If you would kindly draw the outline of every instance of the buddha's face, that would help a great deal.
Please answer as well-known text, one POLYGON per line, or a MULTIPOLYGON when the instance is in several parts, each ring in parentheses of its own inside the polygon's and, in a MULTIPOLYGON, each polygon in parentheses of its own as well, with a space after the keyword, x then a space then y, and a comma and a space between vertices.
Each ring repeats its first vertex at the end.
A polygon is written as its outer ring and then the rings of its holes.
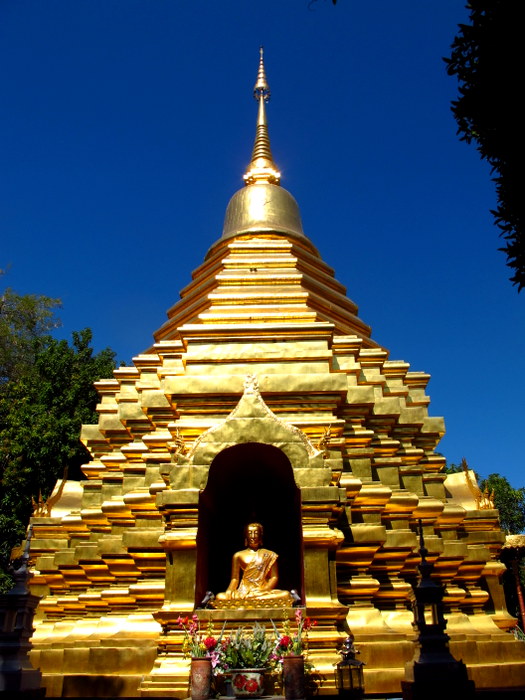
POLYGON ((249 524, 246 530, 246 538, 248 546, 252 549, 258 549, 262 544, 262 527, 258 524, 249 524))

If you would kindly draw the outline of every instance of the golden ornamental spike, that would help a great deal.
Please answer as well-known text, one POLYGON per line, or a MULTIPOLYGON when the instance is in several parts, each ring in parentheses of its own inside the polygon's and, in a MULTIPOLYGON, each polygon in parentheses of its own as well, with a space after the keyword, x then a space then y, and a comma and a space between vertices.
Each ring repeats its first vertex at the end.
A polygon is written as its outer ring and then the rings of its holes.
POLYGON ((264 65, 264 51, 262 45, 259 50, 260 52, 259 66, 257 78, 254 88, 254 99, 259 100, 261 96, 263 97, 265 102, 269 101, 271 94, 269 86, 267 80, 264 65))
POLYGON ((244 175, 245 184, 250 185, 260 183, 274 184, 278 185, 280 181, 280 174, 273 160, 269 138, 265 104, 270 98, 270 91, 265 72, 263 47, 260 47, 260 55, 257 79, 254 88, 254 98, 259 102, 259 106, 255 140, 250 164, 247 171, 244 175))

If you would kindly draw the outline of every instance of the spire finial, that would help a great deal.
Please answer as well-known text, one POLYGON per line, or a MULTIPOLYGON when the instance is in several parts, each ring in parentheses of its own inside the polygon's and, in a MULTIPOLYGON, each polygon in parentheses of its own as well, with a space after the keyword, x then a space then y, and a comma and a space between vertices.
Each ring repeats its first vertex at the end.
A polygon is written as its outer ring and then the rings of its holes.
POLYGON ((267 80, 264 65, 264 56, 263 47, 261 46, 258 72, 254 90, 254 97, 259 103, 256 133, 251 162, 244 176, 245 184, 250 185, 260 182, 274 184, 279 184, 280 178, 280 173, 277 169, 272 156, 269 138, 265 104, 270 98, 270 89, 267 80))
POLYGON ((264 50, 262 45, 259 50, 260 53, 259 66, 257 78, 254 88, 254 98, 258 101, 262 95, 265 102, 269 101, 271 95, 265 72, 264 63, 264 50))

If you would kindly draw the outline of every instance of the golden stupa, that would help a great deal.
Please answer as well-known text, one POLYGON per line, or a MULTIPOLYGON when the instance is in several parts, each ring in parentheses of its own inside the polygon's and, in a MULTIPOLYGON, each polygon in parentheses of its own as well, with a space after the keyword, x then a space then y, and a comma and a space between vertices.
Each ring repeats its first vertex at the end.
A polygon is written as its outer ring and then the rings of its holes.
POLYGON ((321 694, 335 694, 334 669, 341 643, 351 629, 363 663, 366 694, 399 694, 406 665, 414 657, 413 588, 418 578, 418 530, 420 521, 436 579, 443 583, 451 652, 465 663, 478 689, 525 686, 525 647, 508 632, 516 622, 506 611, 500 580, 504 567, 497 558, 504 541, 495 509, 480 507, 459 482, 445 487, 444 457, 434 451, 444 432, 443 419, 428 416, 427 373, 411 371, 407 362, 390 360, 387 350, 371 338, 370 328, 357 317, 357 308, 304 232, 297 203, 283 187, 271 153, 266 114, 269 91, 261 55, 255 93, 259 108, 255 144, 243 187, 228 203, 223 232, 155 335, 155 345, 96 386, 100 394, 98 425, 83 425, 81 438, 93 457, 84 467, 85 482, 65 484, 49 515, 33 516, 32 591, 40 596, 30 661, 41 670, 48 697, 188 697, 189 662, 182 655, 182 633, 175 621, 196 610, 202 623, 235 625, 242 621, 280 619, 291 611, 266 607, 241 610, 198 607, 208 591, 224 591, 229 581, 231 554, 242 546, 242 527, 255 518, 264 524, 265 545, 279 554, 279 589, 296 590, 307 615, 318 620, 310 635, 310 660, 319 674, 321 694))

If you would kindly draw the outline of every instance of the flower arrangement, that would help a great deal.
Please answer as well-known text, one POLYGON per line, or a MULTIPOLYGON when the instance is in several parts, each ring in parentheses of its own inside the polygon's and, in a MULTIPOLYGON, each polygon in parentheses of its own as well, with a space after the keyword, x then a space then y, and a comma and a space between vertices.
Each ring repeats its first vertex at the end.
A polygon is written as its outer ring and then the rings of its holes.
POLYGON ((187 616, 183 618, 180 615, 177 619, 178 626, 184 631, 184 638, 182 650, 184 655, 193 658, 207 657, 211 655, 211 651, 216 647, 217 641, 212 635, 211 627, 209 625, 205 633, 202 629, 201 631, 199 617, 194 613, 191 618, 187 616))
POLYGON ((295 634, 291 633, 290 622, 286 617, 283 623, 284 634, 277 634, 278 640, 277 653, 281 655, 300 655, 307 652, 308 648, 308 631, 317 624, 316 621, 304 616, 303 611, 298 608, 295 611, 295 618, 297 626, 295 634))
POLYGON ((219 636, 214 637, 211 621, 203 631, 197 614, 193 614, 191 618, 178 616, 177 623, 184 632, 183 654, 192 658, 207 657, 211 659, 214 676, 227 674, 233 669, 259 669, 278 670, 284 656, 306 654, 308 650, 308 631, 317 623, 304 615, 302 609, 295 609, 296 631, 292 632, 289 619, 285 616, 282 625, 283 633, 279 632, 273 620, 273 637, 267 634, 266 627, 256 622, 250 630, 242 626, 228 636, 224 636, 225 622, 219 636))
POLYGON ((210 654, 212 661, 212 666, 216 674, 228 673, 232 669, 255 669, 268 668, 274 660, 276 644, 268 638, 265 627, 256 622, 251 631, 243 627, 236 630, 231 636, 225 637, 221 634, 210 654))

